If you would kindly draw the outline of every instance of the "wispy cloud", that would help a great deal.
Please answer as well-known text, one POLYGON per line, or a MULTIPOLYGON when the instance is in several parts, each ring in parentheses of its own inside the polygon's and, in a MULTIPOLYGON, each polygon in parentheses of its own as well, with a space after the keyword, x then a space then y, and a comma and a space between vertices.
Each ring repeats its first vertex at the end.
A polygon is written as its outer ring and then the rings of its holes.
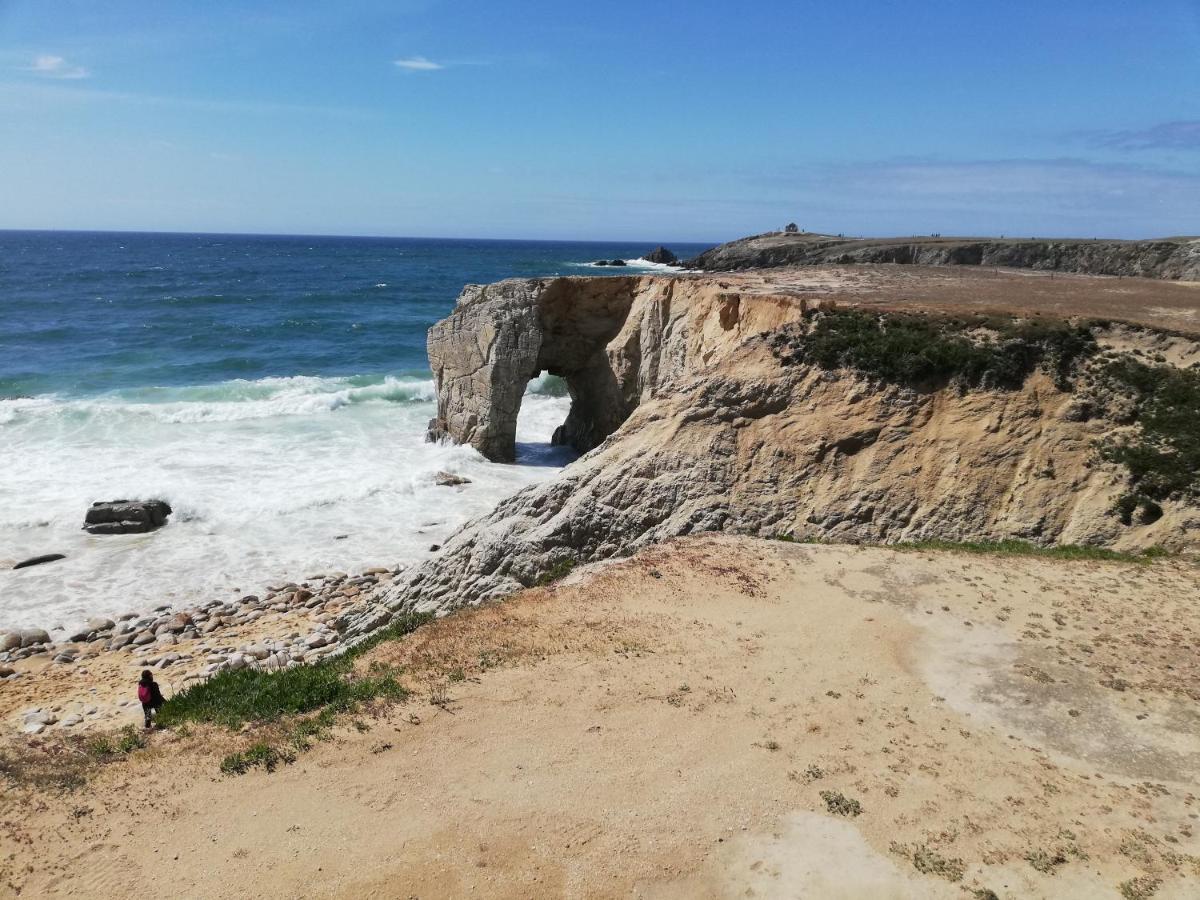
POLYGON ((1095 145, 1120 150, 1151 150, 1160 149, 1175 150, 1200 149, 1200 120, 1181 120, 1162 123, 1143 129, 1098 131, 1088 132, 1087 135, 1095 145))
POLYGON ((445 69, 445 65, 432 61, 425 57, 417 55, 394 60, 393 64, 399 68, 409 71, 435 71, 445 69))
POLYGON ((37 56, 25 70, 43 77, 61 79, 82 79, 90 77, 90 73, 86 68, 69 63, 63 56, 45 54, 37 56))

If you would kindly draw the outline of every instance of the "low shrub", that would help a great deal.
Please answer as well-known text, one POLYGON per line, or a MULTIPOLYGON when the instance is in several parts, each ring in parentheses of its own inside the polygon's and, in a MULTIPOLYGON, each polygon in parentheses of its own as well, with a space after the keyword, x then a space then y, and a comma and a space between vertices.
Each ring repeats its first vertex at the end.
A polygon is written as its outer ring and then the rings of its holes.
POLYGON ((862 813, 862 808, 859 801, 845 796, 840 791, 820 791, 820 796, 825 803, 827 810, 832 814, 850 817, 856 817, 862 813))
POLYGON ((260 767, 272 773, 281 763, 287 764, 295 761, 295 755, 287 751, 281 751, 263 742, 259 742, 244 751, 228 755, 221 761, 220 768, 221 774, 243 774, 253 768, 260 767))
POLYGON ((1153 521, 1163 514, 1158 502, 1177 495, 1193 498, 1200 496, 1200 368, 1181 369, 1168 365, 1150 365, 1131 359, 1121 359, 1106 366, 1100 375, 1119 390, 1133 394, 1138 428, 1134 434, 1102 445, 1101 454, 1106 459, 1124 465, 1130 473, 1131 488, 1118 502, 1116 511, 1127 525, 1138 511, 1142 522, 1153 521))
POLYGON ((782 335, 776 339, 775 354, 786 363, 810 363, 826 369, 849 368, 886 380, 914 386, 924 386, 958 380, 970 387, 1016 389, 1039 367, 1051 373, 1064 390, 1076 363, 1096 352, 1097 344, 1089 329, 1058 320, 1048 321, 975 317, 959 318, 901 313, 877 313, 859 309, 846 309, 811 314, 816 321, 804 335, 782 335))

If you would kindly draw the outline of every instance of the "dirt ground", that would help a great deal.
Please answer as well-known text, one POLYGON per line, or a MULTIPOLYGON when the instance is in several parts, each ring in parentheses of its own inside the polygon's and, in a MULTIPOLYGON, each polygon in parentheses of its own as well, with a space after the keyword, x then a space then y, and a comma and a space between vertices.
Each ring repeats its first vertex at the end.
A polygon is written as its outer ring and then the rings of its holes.
POLYGON ((1154 279, 1077 275, 1004 268, 874 264, 835 266, 804 266, 696 276, 718 281, 732 289, 773 293, 782 292, 812 299, 826 299, 886 309, 988 314, 999 313, 1038 315, 1062 318, 1080 317, 1136 323, 1194 336, 1200 333, 1200 282, 1179 282, 1154 279))
POLYGON ((1175 558, 1142 565, 823 546, 707 536, 672 542, 499 603, 446 618, 359 661, 403 664, 412 699, 338 727, 334 736, 276 771, 221 776, 219 758, 256 737, 208 728, 153 735, 150 747, 98 769, 86 784, 66 793, 7 779, 0 803, 0 895, 28 897, 814 897, 1195 897, 1200 883, 1200 652, 1200 565, 1175 558))

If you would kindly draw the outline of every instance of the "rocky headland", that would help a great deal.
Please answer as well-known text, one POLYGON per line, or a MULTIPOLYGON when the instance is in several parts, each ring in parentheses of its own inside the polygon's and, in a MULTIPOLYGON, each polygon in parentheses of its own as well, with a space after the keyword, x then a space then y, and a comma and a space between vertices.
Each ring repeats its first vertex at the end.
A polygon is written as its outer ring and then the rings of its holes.
POLYGON ((441 610, 504 596, 583 564, 622 555, 671 537, 713 531, 789 539, 865 543, 1020 540, 1039 545, 1070 544, 1138 551, 1153 547, 1192 552, 1200 539, 1200 507, 1192 474, 1165 480, 1130 460, 1149 453, 1165 465, 1193 466, 1196 438, 1180 423, 1178 433, 1151 434, 1156 383, 1185 406, 1196 403, 1200 344, 1194 334, 1171 327, 1196 315, 1200 297, 1187 286, 1141 282, 1150 302, 1133 305, 1115 282, 1089 278, 1043 279, 1034 289, 1026 275, 959 274, 950 291, 935 269, 901 275, 901 298, 864 289, 855 270, 821 270, 806 288, 802 269, 782 278, 638 277, 515 280, 465 289, 453 314, 430 330, 429 353, 438 387, 438 417, 430 424, 430 439, 469 443, 494 460, 512 460, 516 419, 527 382, 543 371, 565 378, 572 400, 570 415, 553 438, 586 454, 550 481, 518 493, 452 537, 435 558, 398 578, 373 607, 357 610, 340 623, 350 639, 369 633, 401 610, 441 610), (994 296, 982 309, 966 298, 988 297, 971 282, 987 286, 994 296), (936 289, 921 297, 920 274, 936 289))
POLYGON ((784 231, 764 233, 719 245, 683 263, 686 268, 708 271, 726 271, 785 266, 880 263, 932 266, 973 266, 1017 268, 1068 273, 1200 281, 1200 238, 1185 237, 1144 240, 977 238, 949 237, 848 238, 817 233, 784 231))
POLYGON ((25 686, 8 693, 0 712, 18 731, 103 726, 129 705, 83 696, 63 705, 38 684, 82 685, 108 664, 118 683, 140 668, 170 669, 172 682, 182 687, 228 669, 294 667, 338 654, 409 610, 444 612, 555 580, 573 568, 626 555, 670 538, 708 532, 797 540, 859 543, 1020 541, 1039 546, 1080 545, 1136 553, 1150 548, 1194 552, 1200 533, 1194 476, 1196 440, 1185 427, 1200 359, 1200 295, 1190 285, 1143 279, 1053 278, 1014 271, 873 265, 787 268, 724 275, 632 276, 516 280, 465 288, 453 314, 430 329, 428 350, 439 393, 430 438, 469 444, 496 462, 513 460, 517 416, 528 381, 545 371, 565 379, 573 404, 553 439, 584 454, 550 480, 514 495, 452 536, 422 565, 310 576, 235 599, 93 621, 69 636, 33 629, 0 635, 0 679, 25 686), (1163 422, 1161 390, 1178 408, 1174 425, 1163 422), (1153 464, 1178 459, 1185 471, 1159 471, 1153 464))

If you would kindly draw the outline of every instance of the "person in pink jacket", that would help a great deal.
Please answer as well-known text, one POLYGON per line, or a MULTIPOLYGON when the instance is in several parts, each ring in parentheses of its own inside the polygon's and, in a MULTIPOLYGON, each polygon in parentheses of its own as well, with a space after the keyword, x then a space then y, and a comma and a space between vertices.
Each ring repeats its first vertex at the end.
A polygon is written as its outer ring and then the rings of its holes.
POLYGON ((158 685, 154 679, 150 670, 143 670, 138 686, 138 698, 141 703, 144 715, 145 729, 153 728, 154 718, 158 711, 163 705, 165 701, 158 685))

